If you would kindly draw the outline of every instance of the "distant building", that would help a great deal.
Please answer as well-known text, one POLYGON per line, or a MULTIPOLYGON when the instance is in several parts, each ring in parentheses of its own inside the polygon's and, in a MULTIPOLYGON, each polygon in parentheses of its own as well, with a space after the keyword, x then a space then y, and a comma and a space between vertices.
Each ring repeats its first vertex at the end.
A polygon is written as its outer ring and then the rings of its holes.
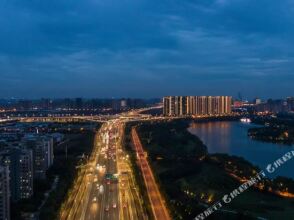
POLYGON ((231 113, 231 106, 232 98, 228 96, 169 96, 163 98, 163 114, 166 116, 176 116, 197 115, 225 115, 231 113))
POLYGON ((261 104, 261 102, 262 102, 260 98, 256 98, 255 97, 253 105, 254 104, 256 105, 261 104))
POLYGON ((289 105, 287 101, 281 99, 277 100, 275 100, 269 99, 267 102, 256 105, 255 110, 257 112, 268 112, 273 113, 288 112, 289 110, 289 105))
POLYGON ((26 149, 21 149, 17 147, 10 147, 0 152, 0 157, 1 163, 9 167, 10 181, 10 190, 12 201, 17 201, 21 199, 26 199, 30 198, 33 194, 33 155, 32 150, 26 149))
POLYGON ((142 108, 147 106, 147 102, 148 102, 147 100, 137 99, 127 99, 127 106, 130 110, 131 107, 131 109, 138 108, 142 108))
POLYGON ((233 107, 236 108, 240 108, 244 107, 247 103, 243 101, 238 100, 234 100, 233 103, 233 107))
POLYGON ((33 106, 33 105, 31 100, 21 100, 18 102, 18 106, 17 106, 19 110, 23 110, 25 111, 32 110, 33 106))
POLYGON ((164 97, 163 100, 163 114, 164 116, 168 116, 170 113, 170 104, 171 100, 170 97, 164 97))
POLYGON ((287 99, 287 103, 289 111, 294 111, 294 97, 288 97, 287 99))
POLYGON ((119 100, 115 99, 112 100, 111 108, 115 111, 121 110, 120 109, 121 104, 119 100))
POLYGON ((80 110, 83 109, 83 99, 81 98, 76 98, 75 103, 75 108, 80 110))
POLYGON ((10 220, 10 198, 9 179, 9 170, 8 166, 7 166, 3 165, 5 166, 0 166, 0 219, 3 220, 10 220))
POLYGON ((122 109, 126 109, 128 105, 127 104, 127 100, 123 99, 120 101, 120 106, 122 109))

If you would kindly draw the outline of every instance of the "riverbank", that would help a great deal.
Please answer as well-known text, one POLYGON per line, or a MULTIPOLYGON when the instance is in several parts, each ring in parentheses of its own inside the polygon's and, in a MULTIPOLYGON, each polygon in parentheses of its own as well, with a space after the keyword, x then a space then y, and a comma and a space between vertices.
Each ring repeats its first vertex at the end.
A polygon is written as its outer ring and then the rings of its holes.
POLYGON ((248 136, 253 139, 266 142, 275 143, 280 143, 286 145, 290 145, 288 146, 294 145, 294 128, 276 127, 263 127, 259 128, 252 128, 248 130, 248 136))
POLYGON ((256 118, 252 121, 257 124, 262 125, 262 127, 248 129, 248 136, 253 139, 266 142, 274 143, 278 143, 286 145, 294 145, 294 120, 293 116, 289 117, 291 116, 285 117, 287 116, 280 117, 282 116, 278 116, 274 118, 270 117, 260 118, 256 118))
MULTIPOLYGON (((248 179, 258 172, 258 168, 241 158, 222 154, 208 154, 206 147, 199 138, 189 133, 187 130, 190 121, 184 120, 178 120, 169 122, 147 122, 139 125, 138 128, 140 138, 148 154, 148 159, 166 197, 173 215, 174 219, 192 219, 204 210, 205 207, 222 198, 222 196, 239 186, 241 179, 248 179)), ((225 208, 227 211, 218 212, 210 218, 213 219, 237 219, 244 218, 249 219, 255 217, 263 217, 273 219, 279 216, 288 217, 294 215, 293 208, 293 200, 282 198, 268 192, 268 189, 276 190, 277 182, 272 182, 267 180, 263 182, 264 186, 262 190, 254 187, 244 194, 240 196, 231 204, 225 208)), ((287 185, 288 189, 294 192, 294 186, 292 181, 288 182, 284 179, 278 179, 283 182, 283 186, 287 185)))
MULTIPOLYGON (((242 157, 249 161, 251 163, 264 169, 270 162, 276 160, 282 155, 291 150, 294 150, 294 147, 289 146, 281 144, 258 141, 249 137, 248 136, 248 129, 255 128, 259 128, 259 125, 244 123, 237 121, 221 121, 217 122, 191 123, 188 131, 197 136, 204 142, 207 147, 209 153, 220 153, 242 157)), ((285 165, 281 167, 278 171, 270 175, 270 178, 274 178, 279 176, 283 176, 288 177, 294 179, 294 174, 292 168, 294 165, 294 160, 285 165)))

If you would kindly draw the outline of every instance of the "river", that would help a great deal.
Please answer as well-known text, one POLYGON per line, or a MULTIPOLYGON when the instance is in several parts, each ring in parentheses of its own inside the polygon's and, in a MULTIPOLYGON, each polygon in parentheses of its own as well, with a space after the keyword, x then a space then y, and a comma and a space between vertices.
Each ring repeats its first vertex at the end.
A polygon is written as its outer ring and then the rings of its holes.
MULTIPOLYGON (((199 137, 204 143, 208 148, 208 153, 226 153, 230 155, 240 156, 244 158, 253 164, 258 166, 264 170, 268 164, 278 159, 290 150, 294 150, 294 146, 290 146, 279 144, 269 143, 253 140, 247 136, 247 132, 248 128, 256 126, 251 124, 246 124, 239 122, 230 122, 226 121, 224 122, 209 122, 193 123, 188 130, 193 134, 199 137)), ((281 176, 289 177, 294 179, 294 158, 289 161, 276 170, 272 177, 281 176)))

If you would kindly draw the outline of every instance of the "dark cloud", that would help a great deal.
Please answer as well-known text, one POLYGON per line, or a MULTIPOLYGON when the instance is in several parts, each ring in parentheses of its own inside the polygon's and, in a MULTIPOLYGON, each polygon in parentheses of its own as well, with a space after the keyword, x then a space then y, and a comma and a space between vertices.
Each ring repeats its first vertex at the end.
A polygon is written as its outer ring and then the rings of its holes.
POLYGON ((33 0, 29 1, 15 0, 2 0, 0 4, 0 74, 1 84, 0 91, 1 97, 16 96, 20 97, 61 96, 89 96, 94 97, 135 96, 150 97, 172 94, 226 94, 235 95, 239 91, 251 98, 257 95, 263 97, 292 95, 294 56, 293 40, 294 4, 289 0, 281 2, 273 0, 165 0, 160 1, 150 0, 83 0, 55 0, 49 1, 33 0))

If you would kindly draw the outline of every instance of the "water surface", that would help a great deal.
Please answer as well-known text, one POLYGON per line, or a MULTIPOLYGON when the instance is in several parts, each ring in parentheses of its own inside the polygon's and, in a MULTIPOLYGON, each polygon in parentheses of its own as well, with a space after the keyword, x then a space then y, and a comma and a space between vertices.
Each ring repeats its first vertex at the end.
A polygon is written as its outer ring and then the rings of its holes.
MULTIPOLYGON (((198 136, 204 143, 208 148, 208 153, 226 153, 230 155, 240 156, 244 158, 255 165, 259 166, 261 169, 265 169, 267 165, 278 159, 290 150, 294 150, 294 146, 288 146, 286 145, 269 143, 253 140, 247 136, 247 132, 250 127, 256 126, 251 124, 246 124, 239 122, 205 122, 203 123, 193 123, 188 130, 193 134, 198 136)), ((294 179, 294 158, 289 161, 276 170, 273 176, 283 176, 290 177, 294 179)))

